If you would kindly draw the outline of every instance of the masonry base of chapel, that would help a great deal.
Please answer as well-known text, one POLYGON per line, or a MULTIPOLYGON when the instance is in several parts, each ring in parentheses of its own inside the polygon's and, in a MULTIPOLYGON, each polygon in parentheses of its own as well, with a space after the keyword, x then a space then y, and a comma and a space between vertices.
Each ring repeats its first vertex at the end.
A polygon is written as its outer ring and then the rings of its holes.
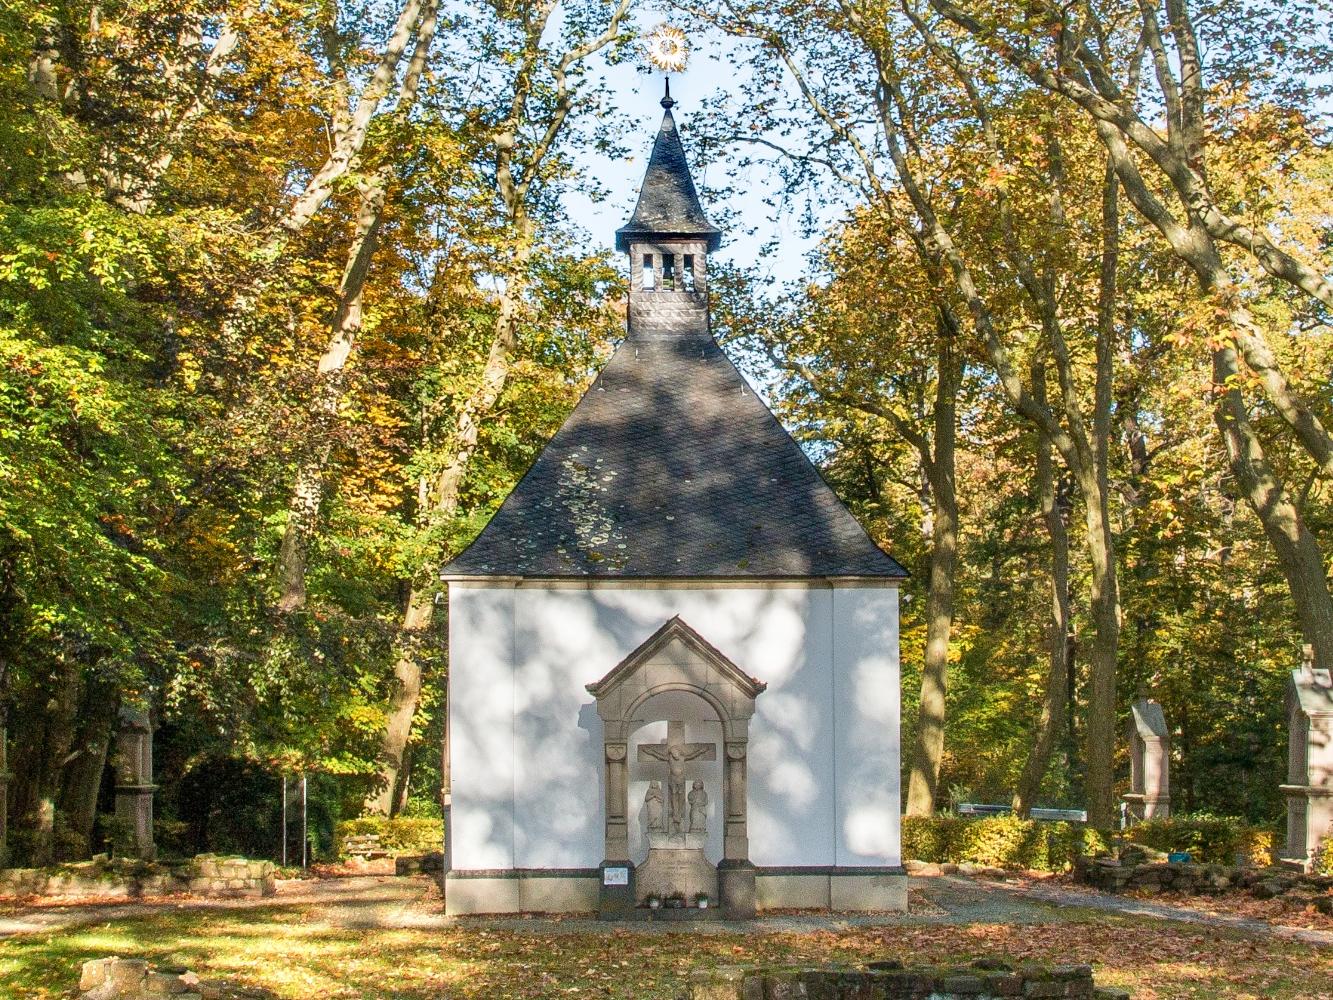
MULTIPOLYGON (((538 913, 595 913, 598 909, 602 877, 599 869, 507 869, 476 871, 452 871, 445 875, 445 910, 447 915, 538 913)), ((777 909, 819 910, 840 912, 905 912, 907 908, 907 876, 900 866, 845 868, 827 867, 755 869, 755 900, 758 912, 777 909)))

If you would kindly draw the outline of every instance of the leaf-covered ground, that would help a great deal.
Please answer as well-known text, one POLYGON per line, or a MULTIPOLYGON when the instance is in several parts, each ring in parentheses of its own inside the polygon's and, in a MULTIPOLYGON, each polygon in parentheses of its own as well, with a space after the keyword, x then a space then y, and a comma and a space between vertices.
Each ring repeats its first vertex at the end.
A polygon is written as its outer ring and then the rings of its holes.
POLYGON ((984 956, 1093 964, 1099 984, 1130 987, 1138 1000, 1165 998, 1308 1000, 1333 997, 1333 949, 1218 930, 1070 909, 1059 910, 1048 923, 901 925, 795 933, 652 933, 608 927, 594 930, 538 920, 499 928, 478 923, 412 928, 414 912, 439 924, 435 901, 421 900, 393 913, 387 928, 384 910, 368 911, 360 922, 355 911, 306 902, 217 910, 150 909, 129 918, 0 940, 0 996, 38 1000, 71 997, 82 961, 113 954, 187 966, 206 978, 223 978, 285 998, 352 998, 669 997, 691 970, 713 966, 764 963, 816 963, 894 958, 912 963, 958 961, 984 956))

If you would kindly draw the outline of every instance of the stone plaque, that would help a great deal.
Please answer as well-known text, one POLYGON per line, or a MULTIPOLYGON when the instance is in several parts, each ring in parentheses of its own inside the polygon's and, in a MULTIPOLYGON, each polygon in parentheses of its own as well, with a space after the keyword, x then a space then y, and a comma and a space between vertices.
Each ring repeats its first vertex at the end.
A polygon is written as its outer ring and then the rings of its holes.
POLYGON ((652 848, 644 862, 636 868, 636 904, 643 905, 649 895, 656 895, 664 899, 679 894, 692 906, 698 893, 706 893, 715 904, 718 899, 717 867, 707 860, 702 849, 678 849, 652 848))
POLYGON ((624 886, 629 884, 629 869, 626 867, 606 867, 603 872, 604 885, 611 886, 624 886))

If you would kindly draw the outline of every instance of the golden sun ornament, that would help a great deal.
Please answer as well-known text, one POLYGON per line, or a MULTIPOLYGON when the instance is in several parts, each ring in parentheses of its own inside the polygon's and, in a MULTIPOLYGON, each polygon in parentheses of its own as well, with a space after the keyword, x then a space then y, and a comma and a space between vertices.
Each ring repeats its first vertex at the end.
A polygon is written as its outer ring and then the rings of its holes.
POLYGON ((682 72, 687 64, 689 53, 685 32, 679 27, 662 22, 643 37, 647 59, 656 68, 665 72, 682 72))

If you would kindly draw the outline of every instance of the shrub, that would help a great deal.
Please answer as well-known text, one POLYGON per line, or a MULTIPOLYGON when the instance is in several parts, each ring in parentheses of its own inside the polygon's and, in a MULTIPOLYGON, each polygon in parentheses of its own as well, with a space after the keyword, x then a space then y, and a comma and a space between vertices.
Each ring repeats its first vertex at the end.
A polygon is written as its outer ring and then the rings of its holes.
POLYGON ((948 813, 931 817, 906 817, 903 821, 903 856, 910 859, 938 863, 968 863, 994 867, 1049 871, 1069 870, 1077 855, 1104 853, 1109 849, 1109 838, 1084 824, 1025 820, 1009 815, 966 819, 948 813))
POLYGON ((1333 833, 1322 838, 1313 860, 1313 873, 1324 876, 1333 876, 1333 833))
POLYGON ((1207 814, 1173 816, 1166 819, 1150 819, 1134 825, 1125 832, 1126 840, 1163 852, 1188 851, 1194 861, 1206 863, 1234 864, 1239 858, 1248 864, 1262 867, 1272 864, 1277 837, 1272 829, 1254 826, 1239 817, 1224 817, 1207 814))
POLYGON ((438 852, 443 848, 443 821, 438 819, 371 816, 366 816, 338 823, 335 830, 335 853, 340 857, 345 857, 344 842, 349 837, 371 835, 377 836, 382 850, 393 856, 410 854, 438 852))

